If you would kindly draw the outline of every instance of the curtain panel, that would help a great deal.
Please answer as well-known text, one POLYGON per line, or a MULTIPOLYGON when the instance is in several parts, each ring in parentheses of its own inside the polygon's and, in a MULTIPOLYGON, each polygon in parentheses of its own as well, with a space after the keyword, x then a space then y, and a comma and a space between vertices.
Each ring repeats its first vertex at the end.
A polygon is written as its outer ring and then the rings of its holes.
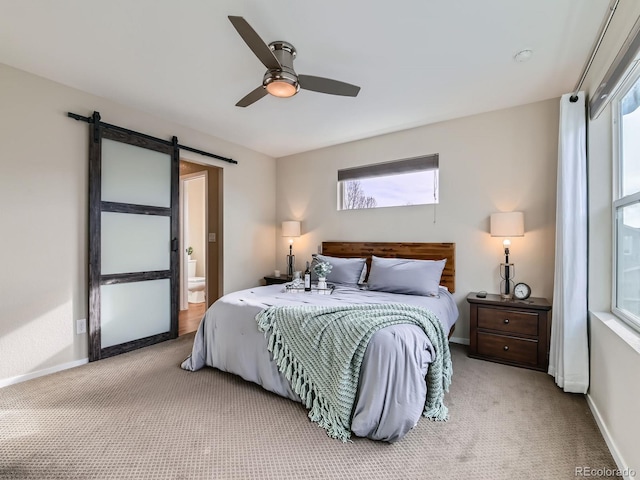
POLYGON ((554 288, 550 356, 548 373, 555 377, 556 384, 567 392, 586 393, 589 385, 588 323, 587 301, 587 222, 588 218, 587 201, 586 115, 585 92, 579 92, 577 102, 570 102, 571 93, 561 96, 560 113, 557 190, 555 261, 554 288))

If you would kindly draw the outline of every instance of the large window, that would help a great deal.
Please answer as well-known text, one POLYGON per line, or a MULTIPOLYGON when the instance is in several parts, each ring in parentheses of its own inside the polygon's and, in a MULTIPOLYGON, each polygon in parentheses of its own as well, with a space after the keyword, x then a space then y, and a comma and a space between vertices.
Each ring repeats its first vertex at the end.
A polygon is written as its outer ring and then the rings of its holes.
POLYGON ((617 143, 614 159, 614 200, 613 204, 614 226, 614 278, 613 309, 615 313, 636 328, 640 329, 640 69, 638 68, 622 87, 614 102, 614 121, 617 143))
POLYGON ((401 160, 367 165, 338 171, 338 210, 344 210, 430 204, 439 203, 438 182, 438 154, 424 156, 401 160))

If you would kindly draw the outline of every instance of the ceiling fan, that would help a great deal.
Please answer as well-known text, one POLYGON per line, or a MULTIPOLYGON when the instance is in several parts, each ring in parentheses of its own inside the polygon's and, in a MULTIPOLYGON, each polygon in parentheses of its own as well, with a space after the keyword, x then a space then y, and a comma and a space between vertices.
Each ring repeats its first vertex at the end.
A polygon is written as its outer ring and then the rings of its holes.
POLYGON ((284 98, 294 96, 300 88, 317 92, 329 94, 354 97, 358 95, 360 87, 343 82, 327 78, 301 74, 297 75, 293 68, 293 61, 296 55, 296 51, 293 45, 284 41, 275 41, 267 45, 243 17, 229 15, 229 19, 244 41, 258 58, 267 68, 262 84, 244 97, 235 105, 239 107, 247 107, 268 94, 284 98))

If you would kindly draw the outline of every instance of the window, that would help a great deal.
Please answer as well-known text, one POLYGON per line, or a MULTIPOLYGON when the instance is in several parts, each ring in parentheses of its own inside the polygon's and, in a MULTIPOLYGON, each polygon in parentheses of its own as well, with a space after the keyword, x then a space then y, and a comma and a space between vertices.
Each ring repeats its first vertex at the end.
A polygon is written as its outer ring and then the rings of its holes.
POLYGON ((614 233, 614 279, 612 308, 615 313, 640 331, 640 68, 637 68, 622 87, 614 102, 614 126, 617 142, 614 158, 614 199, 613 203, 614 233))
POLYGON ((432 154, 413 158, 362 166, 338 171, 338 210, 344 210, 430 204, 437 204, 439 200, 438 182, 439 178, 438 164, 439 160, 438 154, 432 154))

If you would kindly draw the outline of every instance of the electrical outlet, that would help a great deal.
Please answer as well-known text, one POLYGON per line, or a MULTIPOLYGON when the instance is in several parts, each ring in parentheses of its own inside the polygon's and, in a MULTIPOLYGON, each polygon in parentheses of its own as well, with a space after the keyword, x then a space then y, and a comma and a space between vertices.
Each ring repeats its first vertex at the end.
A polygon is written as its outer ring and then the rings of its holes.
POLYGON ((216 233, 209 233, 208 236, 208 241, 211 242, 216 242, 216 233))
POLYGON ((78 335, 87 333, 87 324, 86 319, 79 319, 77 320, 76 321, 76 332, 78 335))

